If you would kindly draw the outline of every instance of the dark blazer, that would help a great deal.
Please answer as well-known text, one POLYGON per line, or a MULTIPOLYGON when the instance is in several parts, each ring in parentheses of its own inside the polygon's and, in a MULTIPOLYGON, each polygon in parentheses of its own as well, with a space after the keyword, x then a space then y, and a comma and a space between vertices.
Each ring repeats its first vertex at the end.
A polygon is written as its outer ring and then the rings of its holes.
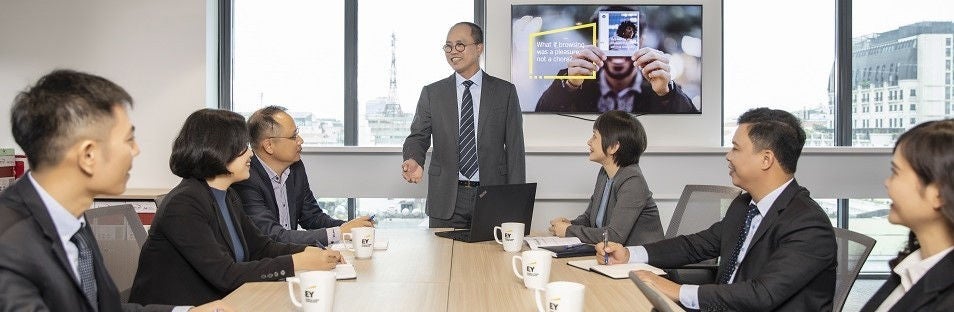
MULTIPOLYGON (((449 219, 453 214, 456 204, 458 172, 458 138, 459 132, 456 87, 456 73, 446 78, 426 86, 422 90, 410 131, 403 145, 403 159, 415 159, 421 166, 425 165, 426 153, 433 139, 432 161, 427 171, 429 175, 426 209, 427 216, 440 219, 449 219)), ((521 110, 514 85, 481 71, 482 77, 481 95, 477 120, 477 149, 480 183, 484 185, 517 184, 525 182, 525 152, 521 110)))
POLYGON ((583 243, 594 244, 602 241, 602 234, 604 230, 608 230, 610 241, 617 242, 628 246, 641 245, 662 240, 664 236, 657 208, 644 177, 638 165, 634 164, 619 169, 614 177, 608 197, 604 220, 604 227, 597 227, 596 221, 606 182, 609 178, 605 170, 601 168, 598 175, 594 191, 588 207, 584 213, 571 222, 572 225, 567 228, 566 237, 574 236, 580 238, 583 243))
MULTIPOLYGON (((954 281, 951 277, 951 273, 954 272, 954 252, 950 252, 930 269, 909 291, 905 293, 889 311, 893 312, 908 311, 954 311, 954 281)), ((900 285, 900 277, 892 272, 891 276, 869 300, 866 305, 862 308, 861 312, 875 311, 893 290, 900 285)))
POLYGON ((278 205, 272 184, 261 160, 254 156, 251 159, 250 178, 232 186, 240 195, 244 211, 258 228, 265 234, 275 241, 298 244, 315 245, 316 240, 328 245, 326 228, 339 226, 346 222, 335 219, 324 212, 319 205, 310 187, 303 162, 299 160, 290 166, 291 172, 285 183, 289 210, 289 215, 291 230, 284 230, 279 221, 278 205), (311 231, 297 231, 299 225, 311 231))
MULTIPOLYGON (((153 305, 146 307, 133 304, 122 304, 119 293, 103 263, 103 258, 95 239, 89 243, 94 257, 93 261, 97 286, 97 294, 98 308, 94 309, 83 293, 81 285, 75 277, 53 221, 32 183, 25 177, 17 181, 0 195, 0 311, 166 311, 170 311, 173 307, 153 305)), ((88 225, 80 229, 93 237, 88 225)))
MULTIPOLYGON (((808 190, 800 186, 793 180, 781 193, 762 220, 751 241, 745 256, 740 262, 734 283, 727 285, 701 285, 698 291, 700 308, 704 311, 831 311, 836 281, 836 243, 831 223, 825 213, 811 197, 808 190)), ((708 229, 695 234, 680 236, 646 245, 650 265, 665 268, 673 268, 718 257, 726 261, 720 261, 718 277, 731 273, 727 268, 727 260, 735 246, 752 196, 744 192, 732 202, 723 220, 715 223, 708 229)))
MULTIPOLYGON (((555 79, 539 98, 535 112, 598 112, 598 105, 601 94, 599 79, 586 79, 579 90, 569 90, 563 87, 563 80, 555 79)), ((678 84, 674 84, 675 88, 664 96, 660 96, 653 92, 651 84, 643 78, 642 91, 633 97, 633 113, 641 114, 648 113, 665 114, 688 113, 695 113, 699 112, 692 103, 690 99, 682 90, 678 84)), ((563 76, 567 75, 567 69, 563 69, 557 75, 563 76)))
POLYGON ((247 262, 235 262, 234 251, 230 235, 207 183, 197 179, 184 179, 168 193, 158 210, 150 229, 148 238, 142 248, 139 265, 130 296, 130 301, 140 303, 172 303, 197 305, 222 298, 246 282, 277 281, 295 275, 291 254, 303 251, 306 246, 275 242, 263 235, 242 210, 240 199, 234 190, 228 189, 226 199, 233 223, 247 255, 247 262))

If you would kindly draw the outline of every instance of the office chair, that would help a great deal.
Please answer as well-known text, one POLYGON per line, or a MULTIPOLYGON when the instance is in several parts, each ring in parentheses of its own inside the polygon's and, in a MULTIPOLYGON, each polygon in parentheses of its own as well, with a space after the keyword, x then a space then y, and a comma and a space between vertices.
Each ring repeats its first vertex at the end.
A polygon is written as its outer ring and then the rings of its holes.
MULTIPOLYGON (((706 229, 716 222, 721 220, 732 201, 741 193, 740 189, 731 186, 709 185, 686 185, 675 208, 674 212, 664 238, 668 239, 681 235, 693 234, 706 229), (690 212, 686 218, 687 211, 690 212)), ((705 284, 715 282, 718 270, 717 260, 713 259, 679 268, 670 268, 666 270, 669 279, 681 284, 705 284)))
POLYGON ((145 229, 132 205, 124 204, 120 205, 89 209, 85 214, 86 219, 95 237, 103 258, 104 264, 120 293, 122 302, 128 302, 129 295, 138 266, 138 262, 141 248, 147 237, 145 229))
POLYGON ((837 245, 837 251, 836 286, 833 304, 833 311, 841 311, 851 289, 863 265, 870 254, 876 242, 876 240, 866 235, 845 229, 839 228, 834 228, 837 245))

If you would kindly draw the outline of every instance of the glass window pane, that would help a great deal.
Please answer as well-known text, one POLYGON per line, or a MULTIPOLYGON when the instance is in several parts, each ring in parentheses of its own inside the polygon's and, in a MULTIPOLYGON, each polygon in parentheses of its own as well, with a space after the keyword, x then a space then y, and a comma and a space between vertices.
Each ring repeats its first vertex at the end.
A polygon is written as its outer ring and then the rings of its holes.
POLYGON ((348 215, 347 202, 347 198, 317 198, 318 203, 321 208, 329 215, 334 218, 340 220, 349 220, 348 215))
POLYGON ((413 2, 414 14, 396 14, 396 12, 407 12, 408 2, 398 1, 377 1, 372 5, 359 6, 358 37, 358 105, 359 121, 358 146, 400 146, 409 133, 410 125, 422 87, 450 75, 453 71, 446 62, 442 48, 449 28, 457 22, 474 20, 473 0, 423 0, 413 2))
POLYGON ((251 112, 266 106, 275 105, 284 106, 295 119, 306 145, 343 145, 343 97, 344 21, 344 1, 287 0, 279 4, 270 1, 236 0, 234 4, 233 37, 233 79, 232 84, 233 110, 248 116, 251 112))
POLYGON ((862 269, 862 273, 889 273, 887 262, 895 257, 906 244, 909 231, 906 227, 889 223, 887 217, 890 207, 890 199, 849 199, 849 229, 874 238, 877 242, 862 269))
POLYGON ((427 217, 424 213, 426 199, 420 198, 358 198, 356 202, 356 211, 358 216, 375 215, 376 227, 381 228, 409 228, 422 227, 427 228, 427 217))
POLYGON ((954 35, 954 15, 947 0, 913 0, 897 7, 897 2, 886 0, 853 1, 852 14, 853 70, 852 92, 865 98, 871 96, 871 105, 896 104, 912 109, 895 111, 871 110, 853 114, 852 120, 875 120, 869 123, 860 123, 860 127, 854 127, 852 135, 852 146, 891 147, 899 135, 916 124, 926 121, 953 117, 945 102, 951 83, 951 40, 954 35), (896 91, 905 96, 894 99, 873 96, 881 93, 896 91), (893 118, 916 121, 895 123, 883 122, 893 118))
POLYGON ((731 139, 737 127, 736 120, 746 110, 757 107, 767 107, 786 110, 801 118, 807 135, 806 146, 830 146, 834 144, 833 128, 834 112, 829 94, 829 78, 834 60, 835 2, 826 0, 772 3, 754 0, 724 1, 724 132, 724 145, 731 145, 731 139), (770 4, 773 12, 785 12, 785 14, 753 14, 753 8, 763 8, 767 10, 770 4), (776 25, 779 27, 760 27, 752 25, 776 25))

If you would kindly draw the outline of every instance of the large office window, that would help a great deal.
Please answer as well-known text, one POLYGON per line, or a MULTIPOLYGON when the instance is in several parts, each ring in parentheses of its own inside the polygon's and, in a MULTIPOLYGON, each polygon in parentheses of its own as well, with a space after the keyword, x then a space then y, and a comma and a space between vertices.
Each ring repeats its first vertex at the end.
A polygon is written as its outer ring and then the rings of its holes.
POLYGON ((232 109, 247 116, 259 108, 275 105, 286 107, 295 119, 306 145, 344 145, 344 68, 342 64, 344 57, 344 0, 319 1, 307 0, 290 0, 277 3, 269 1, 235 0, 233 4, 233 22, 232 109))
POLYGON ((852 14, 852 94, 868 101, 864 103, 851 103, 851 105, 868 104, 877 108, 852 114, 853 126, 851 140, 852 146, 891 147, 901 133, 924 121, 951 118, 950 106, 952 47, 954 35, 954 11, 950 7, 950 2, 941 0, 918 0, 906 1, 904 6, 896 6, 897 2, 886 0, 853 1, 852 14), (890 109, 876 109, 886 105, 890 109), (867 121, 858 123, 853 121, 867 121))
POLYGON ((724 61, 724 137, 723 144, 729 146, 735 131, 737 118, 748 109, 758 107, 768 107, 786 110, 801 118, 807 135, 807 146, 834 146, 833 110, 828 92, 835 51, 835 4, 830 0, 812 0, 780 3, 751 0, 724 1, 723 37, 724 61), (780 25, 777 27, 763 27, 754 25, 780 25))
POLYGON ((375 146, 400 146, 408 134, 421 89, 425 85, 446 77, 453 72, 447 63, 442 49, 448 29, 457 22, 474 20, 473 0, 423 0, 414 2, 412 11, 407 11, 408 3, 400 1, 378 1, 371 5, 359 5, 358 25, 358 145, 375 146), (395 14, 395 12, 415 12, 412 14, 395 14))

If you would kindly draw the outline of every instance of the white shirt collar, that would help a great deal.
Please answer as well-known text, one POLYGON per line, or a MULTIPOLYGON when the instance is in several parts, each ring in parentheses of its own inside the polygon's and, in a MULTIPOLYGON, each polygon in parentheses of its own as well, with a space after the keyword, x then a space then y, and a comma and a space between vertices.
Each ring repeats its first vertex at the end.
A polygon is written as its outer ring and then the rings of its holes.
POLYGON ((32 176, 32 172, 27 176, 33 185, 47 210, 62 241, 69 241, 72 237, 85 223, 85 218, 82 214, 79 218, 75 217, 43 188, 32 176))
POLYGON ((785 183, 765 196, 760 202, 756 203, 753 198, 750 202, 750 204, 756 204, 761 216, 766 216, 768 212, 781 193, 794 179, 790 179, 785 183))
POLYGON ((460 74, 455 72, 456 81, 456 85, 460 86, 461 84, 462 86, 464 81, 469 80, 473 82, 475 87, 481 87, 482 85, 483 70, 482 69, 478 69, 478 71, 469 79, 465 78, 460 74))
POLYGON ((950 247, 926 259, 922 259, 921 251, 920 249, 913 252, 902 260, 893 270, 900 277, 901 285, 907 293, 932 267, 954 249, 954 247, 950 247))

